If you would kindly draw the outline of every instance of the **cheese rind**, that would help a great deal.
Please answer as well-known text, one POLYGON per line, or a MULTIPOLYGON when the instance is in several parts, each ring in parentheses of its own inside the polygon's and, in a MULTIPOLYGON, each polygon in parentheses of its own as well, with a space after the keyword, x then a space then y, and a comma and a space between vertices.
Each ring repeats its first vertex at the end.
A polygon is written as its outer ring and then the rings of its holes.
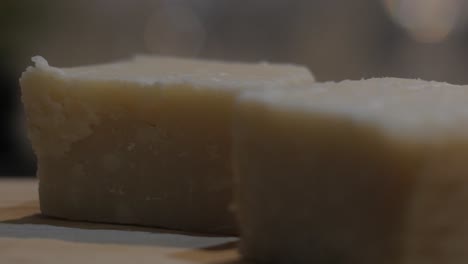
POLYGON ((233 153, 236 183, 236 209, 241 229, 241 251, 245 258, 268 263, 364 263, 465 263, 468 259, 465 246, 468 241, 468 213, 464 208, 468 201, 468 169, 466 165, 468 154, 468 105, 468 87, 416 80, 389 79, 388 78, 310 85, 307 89, 290 91, 245 92, 238 101, 235 120, 233 153), (369 109, 376 101, 381 108, 369 109))
POLYGON ((247 64, 231 64, 156 57, 138 58, 130 61, 104 65, 70 68, 53 68, 43 58, 35 57, 36 66, 28 68, 21 78, 22 93, 31 142, 38 159, 38 176, 40 180, 40 197, 41 211, 47 215, 77 220, 146 225, 192 231, 225 234, 236 234, 236 226, 229 208, 232 192, 231 167, 231 117, 234 97, 243 89, 261 89, 278 86, 294 86, 304 82, 312 82, 313 78, 305 68, 294 66, 247 64))

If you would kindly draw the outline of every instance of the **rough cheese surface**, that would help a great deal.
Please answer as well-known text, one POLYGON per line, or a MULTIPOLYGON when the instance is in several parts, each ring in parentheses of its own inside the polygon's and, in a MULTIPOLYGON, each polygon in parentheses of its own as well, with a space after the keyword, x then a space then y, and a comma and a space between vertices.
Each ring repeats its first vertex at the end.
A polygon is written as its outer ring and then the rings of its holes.
POLYGON ((466 161, 468 157, 468 87, 427 81, 384 78, 336 83, 314 84, 302 90, 282 91, 245 92, 238 101, 234 129, 234 150, 236 189, 236 205, 241 231, 241 251, 246 258, 268 263, 401 263, 408 264, 465 263, 468 259, 466 247, 468 240, 468 168, 466 161))
POLYGON ((221 62, 222 61, 199 60, 168 57, 146 56, 137 56, 128 61, 123 61, 99 65, 68 68, 57 68, 49 66, 47 61, 39 55, 32 59, 36 63, 36 67, 48 71, 53 71, 58 74, 71 79, 100 80, 117 80, 150 85, 155 84, 175 84, 188 83, 195 88, 202 88, 227 89, 227 90, 279 86, 284 85, 299 84, 313 80, 313 76, 308 69, 297 65, 279 64, 273 64, 265 62, 255 63, 221 62))
POLYGON ((355 122, 367 122, 389 135, 400 136, 413 139, 443 140, 450 136, 460 136, 468 132, 468 106, 464 106, 468 93, 466 86, 454 85, 438 82, 409 79, 389 78, 375 78, 362 81, 353 81, 349 80, 338 83, 317 83, 301 92, 291 92, 285 93, 280 89, 274 89, 261 93, 253 91, 243 93, 243 99, 251 98, 265 102, 270 102, 291 110, 295 109, 347 117, 355 122))
POLYGON ((140 57, 131 60, 109 64, 71 68, 58 68, 49 66, 46 60, 40 57, 34 57, 35 65, 24 72, 20 81, 30 137, 38 159, 38 176, 40 180, 40 200, 42 212, 47 215, 78 220, 147 225, 191 231, 215 233, 236 233, 233 216, 229 209, 232 191, 231 172, 231 118, 234 97, 241 91, 251 89, 266 89, 276 87, 287 88, 314 81, 312 75, 303 67, 286 65, 227 63, 160 57, 140 57))

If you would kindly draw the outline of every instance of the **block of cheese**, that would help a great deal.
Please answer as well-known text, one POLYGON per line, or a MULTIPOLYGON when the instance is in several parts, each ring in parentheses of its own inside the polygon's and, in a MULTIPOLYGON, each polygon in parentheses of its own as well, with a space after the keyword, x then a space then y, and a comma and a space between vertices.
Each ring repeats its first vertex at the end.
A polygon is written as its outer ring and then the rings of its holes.
POLYGON ((243 92, 238 102, 235 118, 233 151, 236 187, 235 204, 241 230, 241 251, 245 258, 268 263, 418 264, 445 263, 468 263, 468 87, 418 80, 385 78, 335 83, 315 84, 301 90, 285 91, 243 92))
POLYGON ((232 234, 236 232, 234 219, 229 208, 232 195, 231 146, 230 136, 234 96, 243 90, 282 87, 286 88, 313 81, 313 77, 306 68, 290 65, 229 63, 160 57, 140 57, 132 60, 102 65, 71 68, 57 68, 49 66, 46 60, 40 57, 33 58, 35 65, 24 72, 20 80, 30 139, 37 156, 41 212, 46 215, 68 219, 143 225, 209 233, 232 234))

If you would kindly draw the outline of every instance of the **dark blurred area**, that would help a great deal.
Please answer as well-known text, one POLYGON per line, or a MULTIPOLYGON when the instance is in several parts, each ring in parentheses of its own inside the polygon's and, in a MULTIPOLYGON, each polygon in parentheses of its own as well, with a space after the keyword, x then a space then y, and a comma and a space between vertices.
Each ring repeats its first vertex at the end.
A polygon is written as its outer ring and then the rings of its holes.
POLYGON ((43 55, 53 66, 73 66, 110 61, 144 53, 241 61, 263 61, 296 63, 308 66, 319 81, 354 79, 389 76, 442 81, 458 84, 468 84, 468 31, 467 27, 468 1, 460 0, 253 0, 246 1, 231 0, 55 0, 0 0, 0 176, 30 176, 35 174, 35 160, 25 132, 18 80, 22 71, 30 64, 30 56, 43 55))

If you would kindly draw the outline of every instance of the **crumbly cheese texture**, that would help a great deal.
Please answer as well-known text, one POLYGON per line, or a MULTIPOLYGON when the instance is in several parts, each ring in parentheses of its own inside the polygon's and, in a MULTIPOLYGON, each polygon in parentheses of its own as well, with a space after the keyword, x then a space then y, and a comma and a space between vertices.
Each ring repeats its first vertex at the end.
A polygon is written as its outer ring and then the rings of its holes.
POLYGON ((269 263, 394 263, 407 264, 466 263, 468 259, 466 247, 468 240, 468 167, 466 162, 468 158, 468 87, 416 80, 383 78, 357 81, 345 81, 338 83, 313 84, 303 90, 283 91, 245 92, 238 101, 235 116, 233 152, 236 184, 236 209, 241 229, 241 253, 248 259, 269 263))
POLYGON ((47 215, 77 220, 146 225, 192 231, 225 234, 236 234, 235 222, 229 208, 232 192, 231 169, 231 120, 234 98, 240 91, 278 87, 289 88, 314 81, 312 75, 303 67, 288 65, 227 63, 160 57, 146 57, 140 56, 131 60, 109 64, 71 68, 57 68, 49 66, 46 60, 41 57, 34 57, 35 66, 27 68, 20 80, 30 139, 37 157, 41 211, 47 215))

